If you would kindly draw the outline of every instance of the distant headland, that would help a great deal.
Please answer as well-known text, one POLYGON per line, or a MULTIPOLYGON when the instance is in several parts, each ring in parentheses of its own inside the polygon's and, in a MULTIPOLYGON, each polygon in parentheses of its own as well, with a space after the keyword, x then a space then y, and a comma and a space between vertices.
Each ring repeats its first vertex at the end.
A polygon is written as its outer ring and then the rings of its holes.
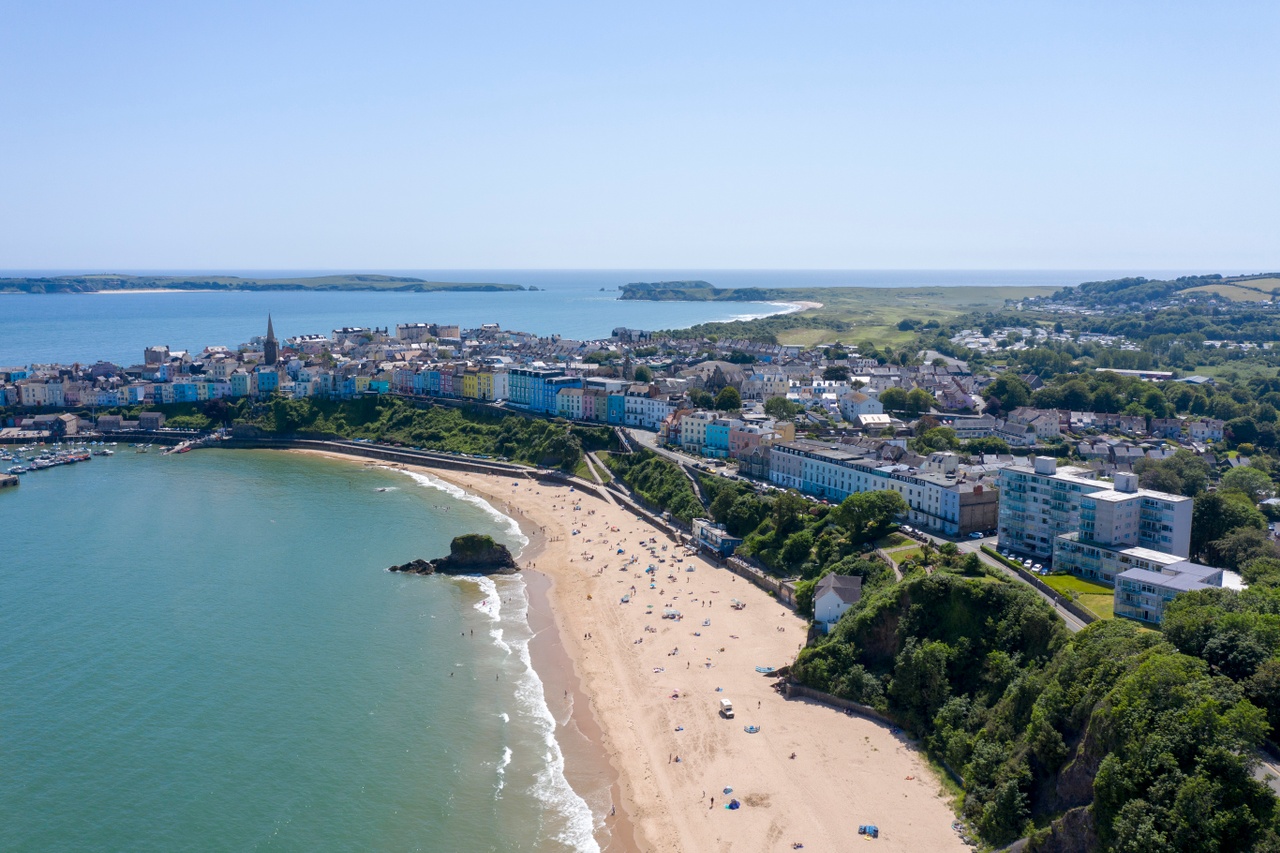
POLYGON ((235 276, 202 275, 182 276, 89 274, 45 277, 0 278, 0 292, 35 293, 83 293, 144 290, 203 291, 373 291, 406 292, 463 291, 495 292, 533 289, 514 284, 492 283, 436 282, 416 278, 370 274, 351 274, 308 277, 246 278, 235 276))
POLYGON ((788 294, 776 288, 718 288, 703 280, 631 283, 622 286, 620 300, 673 301, 769 301, 787 298, 788 294))

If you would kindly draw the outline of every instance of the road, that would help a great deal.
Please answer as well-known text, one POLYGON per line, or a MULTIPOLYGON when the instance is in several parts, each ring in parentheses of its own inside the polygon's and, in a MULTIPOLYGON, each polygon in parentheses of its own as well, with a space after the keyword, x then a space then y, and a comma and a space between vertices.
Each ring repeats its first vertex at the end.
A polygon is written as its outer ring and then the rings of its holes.
MULTIPOLYGON (((992 558, 980 549, 983 544, 996 548, 997 537, 988 537, 980 540, 969 539, 957 543, 962 553, 975 553, 984 564, 999 570, 1007 576, 1031 589, 1051 606, 1063 620, 1070 631, 1076 633, 1086 627, 1086 623, 1068 611, 1039 589, 1026 582, 1020 575, 998 560, 992 558)), ((949 541, 940 538, 938 541, 949 541)))
POLYGON ((657 434, 641 430, 633 430, 622 428, 632 443, 642 446, 677 464, 689 480, 696 495, 704 508, 709 506, 709 502, 706 498, 701 485, 693 472, 694 461, 691 457, 662 448, 657 445, 657 434))

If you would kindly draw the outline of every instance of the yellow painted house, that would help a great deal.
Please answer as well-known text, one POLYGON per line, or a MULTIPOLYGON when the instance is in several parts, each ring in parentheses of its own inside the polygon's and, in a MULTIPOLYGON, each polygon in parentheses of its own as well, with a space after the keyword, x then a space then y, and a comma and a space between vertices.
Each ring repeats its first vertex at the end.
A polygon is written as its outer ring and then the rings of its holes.
POLYGON ((483 399, 481 395, 480 388, 479 372, 474 368, 467 368, 462 375, 461 397, 471 399, 483 399))

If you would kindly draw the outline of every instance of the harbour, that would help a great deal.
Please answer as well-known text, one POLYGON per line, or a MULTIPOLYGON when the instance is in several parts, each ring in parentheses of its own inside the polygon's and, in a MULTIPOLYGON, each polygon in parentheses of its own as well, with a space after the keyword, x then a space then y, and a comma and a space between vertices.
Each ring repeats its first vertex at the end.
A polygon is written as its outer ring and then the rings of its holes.
MULTIPOLYGON (((49 445, 24 445, 13 451, 0 450, 0 465, 7 465, 4 474, 15 479, 19 476, 66 465, 71 465, 89 461, 95 457, 108 457, 114 455, 114 442, 110 446, 105 442, 92 441, 85 444, 65 446, 61 443, 49 445)), ((0 485, 16 485, 16 482, 10 481, 0 485)))

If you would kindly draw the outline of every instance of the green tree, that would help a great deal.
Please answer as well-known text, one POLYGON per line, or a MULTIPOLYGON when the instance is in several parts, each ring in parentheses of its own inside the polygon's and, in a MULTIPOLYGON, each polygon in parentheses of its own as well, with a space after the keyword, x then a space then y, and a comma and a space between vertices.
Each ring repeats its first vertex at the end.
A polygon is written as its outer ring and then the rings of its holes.
POLYGON ((911 444, 912 449, 919 453, 926 455, 931 452, 940 451, 955 450, 959 448, 960 444, 953 429, 946 427, 935 427, 926 430, 912 439, 911 444))
POLYGON ((802 405, 792 402, 785 397, 780 396, 767 399, 763 407, 766 414, 773 418, 781 420, 793 418, 804 410, 802 405))
POLYGON ((1074 411, 1092 411, 1092 395, 1087 384, 1082 380, 1077 379, 1066 383, 1061 389, 1061 407, 1074 411))
POLYGON ((1260 559, 1280 560, 1280 547, 1261 529, 1254 527, 1240 527, 1229 532, 1222 537, 1209 543, 1205 550, 1207 560, 1211 565, 1238 571, 1245 565, 1260 559))
POLYGON ((711 393, 699 388, 691 388, 687 395, 690 403, 693 407, 701 409, 708 409, 714 406, 715 398, 711 393))
POLYGON ((809 558, 814 542, 813 534, 808 529, 802 529, 788 536, 780 553, 781 562, 789 569, 795 572, 809 558))
POLYGON ((831 365, 824 368, 822 376, 824 381, 837 382, 843 382, 848 380, 850 375, 847 367, 839 365, 831 365))
POLYGON ((896 660, 889 695, 894 704, 912 726, 922 731, 950 696, 950 688, 947 669, 954 650, 941 641, 919 641, 913 637, 908 639, 896 660))
POLYGON ((1266 526, 1265 518, 1243 494, 1214 492, 1204 494, 1196 498, 1194 503, 1191 536, 1191 551, 1194 558, 1205 555, 1208 544, 1222 538, 1234 530, 1247 527, 1262 529, 1266 526))
POLYGON ((785 536, 801 527, 808 510, 808 504, 800 494, 792 490, 788 490, 774 497, 770 515, 773 522, 773 526, 778 535, 785 536))
POLYGON ((1230 470, 1221 477, 1222 488, 1240 491, 1247 495, 1252 501, 1256 502, 1274 495, 1274 485, 1269 475, 1253 466, 1241 466, 1230 470))
POLYGON ((731 386, 725 386, 717 395, 714 402, 714 408, 719 411, 731 412, 740 410, 742 405, 741 397, 737 389, 731 386))
POLYGON ((653 374, 651 369, 646 365, 642 364, 635 366, 633 376, 635 382, 645 384, 653 382, 653 374))
POLYGON ((1263 557, 1251 559, 1243 564, 1239 570, 1245 583, 1251 587, 1280 585, 1280 559, 1263 557))
POLYGON ((1145 488, 1193 497, 1204 491, 1208 484, 1210 471, 1208 464, 1204 459, 1187 449, 1178 449, 1173 456, 1162 460, 1140 459, 1135 462, 1133 468, 1138 475, 1140 484, 1145 488))
POLYGON ((852 541, 857 544, 873 541, 884 535, 897 517, 907 512, 909 508, 901 495, 891 489, 854 493, 845 498, 834 512, 835 521, 847 530, 852 541))
POLYGON ((972 439, 964 443, 963 447, 964 451, 972 455, 989 454, 1007 454, 1010 450, 1009 446, 1005 440, 994 436, 972 439))
POLYGON ((768 512, 765 502, 746 495, 736 498, 724 518, 725 526, 731 534, 744 537, 759 527, 768 512))
POLYGON ((916 387, 906 394, 905 406, 906 410, 909 414, 916 415, 929 410, 937 406, 937 402, 935 398, 925 390, 916 387))
POLYGON ((878 398, 886 411, 904 412, 907 408, 907 393, 904 389, 896 387, 892 387, 886 389, 879 394, 878 398))
POLYGON ((1258 428, 1252 417, 1237 417, 1228 420, 1225 429, 1231 441, 1237 443, 1254 443, 1258 437, 1258 428))
POLYGON ((986 392, 988 398, 993 398, 998 401, 1000 411, 1007 412, 1029 404, 1031 399, 1031 390, 1025 381, 1015 374, 1006 372, 997 378, 988 388, 986 392))

